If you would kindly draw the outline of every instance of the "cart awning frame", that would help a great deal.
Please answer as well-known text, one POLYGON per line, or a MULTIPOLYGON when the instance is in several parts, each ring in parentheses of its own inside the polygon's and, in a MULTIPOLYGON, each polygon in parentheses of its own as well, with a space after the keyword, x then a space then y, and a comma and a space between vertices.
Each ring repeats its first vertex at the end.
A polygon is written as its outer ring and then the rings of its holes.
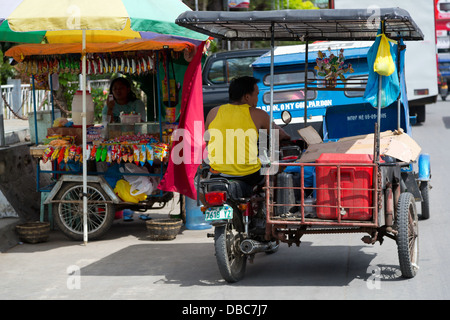
POLYGON ((275 40, 279 41, 308 40, 322 41, 359 40, 374 40, 377 34, 380 20, 385 22, 385 33, 390 39, 423 40, 424 36, 422 32, 406 10, 399 8, 379 8, 379 14, 366 9, 336 9, 302 10, 252 11, 245 12, 227 11, 190 11, 182 13, 176 20, 177 24, 192 30, 225 40, 271 40, 273 35, 275 40), (274 29, 271 33, 272 25, 274 29))

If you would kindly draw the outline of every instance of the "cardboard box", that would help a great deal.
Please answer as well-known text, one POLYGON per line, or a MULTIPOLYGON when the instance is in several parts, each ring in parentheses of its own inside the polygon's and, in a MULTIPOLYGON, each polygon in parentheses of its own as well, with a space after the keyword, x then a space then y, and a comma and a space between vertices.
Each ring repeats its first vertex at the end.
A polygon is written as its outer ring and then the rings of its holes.
MULTIPOLYGON (((374 147, 374 134, 373 134, 343 138, 336 142, 329 142, 325 143, 321 142, 317 143, 312 143, 308 145, 308 149, 304 152, 299 162, 314 162, 319 158, 322 153, 334 153, 357 154, 368 154, 373 155, 374 147)), ((422 148, 408 135, 401 131, 387 131, 380 134, 380 155, 390 156, 404 162, 411 162, 416 161, 422 148)), ((317 142, 317 138, 310 140, 311 141, 317 142)), ((300 129, 298 134, 301 134, 300 129)), ((307 143, 309 142, 305 139, 307 143)))

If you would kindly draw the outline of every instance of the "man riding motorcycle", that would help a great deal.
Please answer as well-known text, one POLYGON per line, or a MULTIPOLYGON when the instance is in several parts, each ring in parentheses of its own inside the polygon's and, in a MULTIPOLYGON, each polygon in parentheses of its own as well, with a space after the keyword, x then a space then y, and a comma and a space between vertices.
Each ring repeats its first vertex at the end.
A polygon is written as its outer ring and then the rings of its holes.
MULTIPOLYGON (((230 103, 213 108, 208 115, 205 124, 205 128, 208 132, 205 136, 208 141, 208 158, 210 167, 222 176, 245 182, 250 188, 258 184, 262 181, 261 168, 261 163, 258 157, 258 143, 259 133, 261 129, 270 130, 270 116, 263 110, 256 108, 259 91, 257 84, 258 80, 254 77, 244 76, 232 80, 229 87, 229 97, 230 103)), ((279 140, 287 140, 291 138, 284 130, 274 123, 272 123, 272 128, 279 131, 279 140)))

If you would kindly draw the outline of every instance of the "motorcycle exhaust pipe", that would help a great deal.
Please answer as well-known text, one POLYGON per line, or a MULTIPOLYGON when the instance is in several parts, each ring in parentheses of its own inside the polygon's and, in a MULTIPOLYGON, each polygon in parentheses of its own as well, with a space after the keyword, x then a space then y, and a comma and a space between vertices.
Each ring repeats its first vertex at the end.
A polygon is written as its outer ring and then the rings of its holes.
POLYGON ((262 243, 258 241, 250 239, 245 239, 245 240, 241 242, 240 247, 241 250, 244 254, 249 255, 254 254, 259 252, 263 252, 269 250, 272 246, 268 243, 262 243))

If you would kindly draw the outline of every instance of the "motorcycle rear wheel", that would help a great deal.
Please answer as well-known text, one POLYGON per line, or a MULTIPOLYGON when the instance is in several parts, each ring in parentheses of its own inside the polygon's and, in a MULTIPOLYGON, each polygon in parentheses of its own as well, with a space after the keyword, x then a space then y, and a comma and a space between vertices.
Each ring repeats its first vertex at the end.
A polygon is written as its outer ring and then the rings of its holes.
POLYGON ((214 239, 216 259, 218 264, 219 270, 224 280, 230 283, 236 282, 242 279, 244 276, 246 268, 247 257, 240 249, 240 244, 243 239, 242 234, 235 229, 233 223, 228 223, 225 225, 215 227, 215 235, 214 239))

